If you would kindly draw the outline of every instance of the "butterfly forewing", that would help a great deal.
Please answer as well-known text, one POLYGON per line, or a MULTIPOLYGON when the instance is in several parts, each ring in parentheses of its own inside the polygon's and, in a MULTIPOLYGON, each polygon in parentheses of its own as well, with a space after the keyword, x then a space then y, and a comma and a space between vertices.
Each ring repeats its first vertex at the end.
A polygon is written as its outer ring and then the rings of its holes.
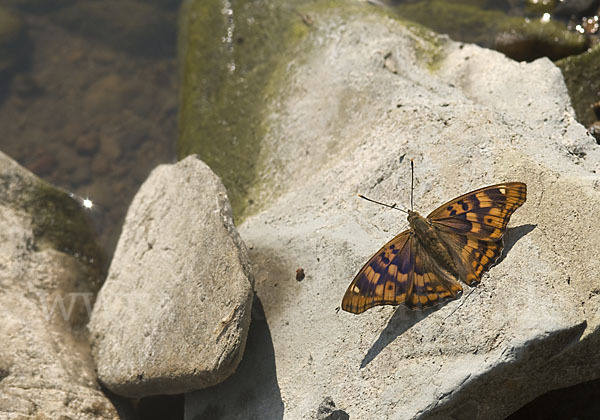
POLYGON ((438 230, 440 237, 453 257, 461 280, 472 286, 479 282, 483 273, 493 266, 501 254, 503 247, 503 238, 510 218, 514 211, 526 201, 526 184, 518 182, 513 182, 494 185, 479 189, 457 198, 433 211, 428 217, 438 230))
POLYGON ((397 298, 408 295, 411 284, 408 274, 414 264, 414 254, 411 250, 409 245, 410 233, 407 229, 398 235, 380 249, 363 267, 356 276, 345 293, 342 303, 342 309, 354 313, 360 313, 376 305, 395 304, 397 298))
POLYGON ((514 211, 524 203, 526 198, 526 184, 518 182, 511 182, 484 187, 459 197, 439 207, 428 215, 433 224, 450 232, 461 234, 468 234, 484 240, 497 240, 504 235, 509 220, 514 211))
POLYGON ((376 305, 394 305, 403 304, 412 309, 422 309, 457 297, 462 290, 461 286, 453 280, 450 275, 437 267, 422 249, 409 230, 401 233, 377 252, 362 268, 348 288, 342 302, 342 310, 358 314, 376 305))

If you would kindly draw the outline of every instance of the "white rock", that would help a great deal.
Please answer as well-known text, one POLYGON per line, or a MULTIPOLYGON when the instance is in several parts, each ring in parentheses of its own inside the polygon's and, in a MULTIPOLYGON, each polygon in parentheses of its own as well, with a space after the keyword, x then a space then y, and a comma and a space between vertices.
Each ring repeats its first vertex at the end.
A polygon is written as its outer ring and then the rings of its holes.
POLYGON ((249 323, 253 286, 245 248, 234 227, 229 203, 222 183, 204 163, 193 155, 176 164, 158 166, 142 186, 131 204, 106 281, 99 294, 89 327, 92 333, 94 355, 100 380, 115 393, 128 396, 177 393, 214 385, 222 381, 234 371, 242 355, 249 323))
POLYGON ((269 104, 270 116, 265 122, 267 137, 262 141, 260 168, 264 168, 252 196, 262 209, 243 223, 239 232, 249 248, 256 278, 256 287, 270 330, 262 344, 267 357, 255 366, 255 373, 270 368, 275 389, 267 406, 260 389, 237 405, 230 403, 253 389, 243 380, 227 382, 216 396, 212 389, 189 394, 186 403, 186 419, 214 410, 229 419, 263 418, 309 419, 327 398, 355 419, 466 418, 501 419, 543 392, 600 376, 600 363, 596 355, 600 334, 598 273, 600 248, 596 209, 600 207, 600 153, 594 141, 575 120, 560 71, 546 58, 528 64, 511 61, 501 54, 471 45, 461 45, 427 32, 408 29, 400 23, 375 12, 343 19, 335 8, 315 18, 312 31, 291 61, 279 64, 288 71, 285 81, 269 90, 282 93, 269 104), (357 199, 357 192, 385 202, 410 206, 410 157, 416 161, 415 209, 425 214, 452 198, 480 187, 503 181, 522 181, 528 184, 528 201, 513 215, 506 238, 506 255, 473 290, 466 286, 463 297, 431 312, 412 312, 402 307, 377 307, 358 316, 338 310, 344 292, 359 268, 379 247, 408 226, 403 214, 357 199), (268 407, 277 407, 277 399, 284 404, 283 413, 269 414, 268 407), (298 266, 307 274, 301 283, 294 279, 298 266))
POLYGON ((103 276, 98 263, 102 259, 94 239, 93 230, 83 214, 82 207, 65 193, 47 184, 0 152, 0 415, 0 419, 33 418, 68 418, 90 420, 118 418, 115 408, 99 389, 85 329, 94 295, 103 276))

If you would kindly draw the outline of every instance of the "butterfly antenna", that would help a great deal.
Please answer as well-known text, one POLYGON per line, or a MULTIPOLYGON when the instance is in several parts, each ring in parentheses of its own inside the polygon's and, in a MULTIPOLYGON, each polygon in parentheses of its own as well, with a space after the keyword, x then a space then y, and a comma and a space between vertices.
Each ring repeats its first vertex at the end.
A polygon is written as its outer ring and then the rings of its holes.
POLYGON ((414 203, 414 163, 412 158, 410 162, 411 164, 411 211, 415 210, 414 209, 413 205, 414 203))
POLYGON ((369 198, 364 196, 360 194, 358 194, 359 197, 366 200, 389 208, 398 210, 407 214, 409 212, 401 208, 397 207, 395 203, 390 205, 390 204, 383 203, 369 198))

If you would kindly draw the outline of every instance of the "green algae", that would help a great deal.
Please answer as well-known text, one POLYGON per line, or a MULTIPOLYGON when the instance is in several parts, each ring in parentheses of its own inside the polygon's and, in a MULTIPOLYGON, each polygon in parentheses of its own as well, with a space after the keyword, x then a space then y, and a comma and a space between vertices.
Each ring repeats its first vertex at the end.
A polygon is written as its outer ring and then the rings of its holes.
POLYGON ((557 0, 549 0, 545 1, 533 0, 528 0, 524 3, 526 14, 531 15, 540 15, 544 13, 553 13, 556 7, 557 0))
POLYGON ((29 13, 38 14, 42 14, 51 11, 73 4, 76 0, 54 0, 50 1, 46 0, 4 0, 4 4, 9 7, 19 10, 22 10, 29 13))
POLYGON ((431 28, 437 32, 447 34, 456 41, 474 43, 484 47, 491 48, 496 47, 501 51, 517 60, 529 60, 543 56, 547 56, 554 60, 569 55, 581 53, 587 48, 587 40, 582 35, 568 31, 565 25, 554 21, 544 22, 537 20, 528 21, 522 18, 507 16, 504 12, 497 10, 485 10, 470 4, 437 0, 431 0, 415 3, 398 5, 392 9, 401 17, 414 21, 431 28), (510 42, 498 44, 498 40, 506 40, 510 42), (515 51, 512 46, 519 48, 515 51))
POLYGON ((568 31, 563 24, 553 21, 543 23, 539 21, 527 21, 511 18, 502 25, 502 31, 496 39, 495 48, 518 61, 530 61, 535 58, 544 57, 554 60, 584 52, 588 46, 588 39, 581 34, 568 31))
POLYGON ((405 19, 414 21, 426 26, 439 33, 447 34, 453 39, 459 41, 473 43, 489 47, 493 45, 496 33, 501 23, 507 18, 503 12, 496 10, 483 10, 473 5, 436 0, 399 5, 393 8, 396 14, 405 19))
POLYGON ((557 62, 557 66, 561 69, 577 118, 584 126, 589 127, 597 118, 591 106, 594 102, 598 101, 598 92, 600 92, 600 45, 598 45, 590 50, 590 51, 580 55, 566 58, 557 62))
POLYGON ((99 288, 98 280, 103 277, 107 269, 107 257, 97 241, 97 236, 90 219, 78 202, 67 193, 24 171, 10 171, 0 171, 0 184, 4 193, 0 199, 0 204, 5 205, 23 212, 30 216, 33 238, 33 242, 27 246, 35 250, 53 249, 73 256, 95 271, 96 276, 90 280, 99 288))
POLYGON ((181 88, 180 99, 178 150, 179 159, 196 152, 223 181, 228 191, 236 220, 241 219, 250 199, 247 194, 256 174, 261 140, 265 133, 264 120, 268 98, 274 94, 272 80, 277 64, 310 30, 310 21, 303 22, 303 15, 297 8, 311 1, 301 2, 296 6, 263 0, 244 0, 227 9, 222 1, 217 0, 189 1, 183 4, 180 25, 179 52, 181 88))

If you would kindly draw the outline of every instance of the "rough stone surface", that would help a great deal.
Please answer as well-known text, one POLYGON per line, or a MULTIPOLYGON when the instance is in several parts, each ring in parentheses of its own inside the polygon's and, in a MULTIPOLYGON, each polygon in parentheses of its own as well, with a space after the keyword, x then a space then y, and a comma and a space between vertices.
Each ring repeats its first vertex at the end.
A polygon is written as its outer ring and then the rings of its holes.
POLYGON ((116 410, 99 389, 85 329, 94 295, 102 278, 101 256, 81 206, 64 192, 58 190, 42 181, 0 152, 0 419, 110 419, 118 418, 116 410))
POLYGON ((209 168, 194 155, 176 164, 158 166, 140 189, 130 207, 105 284, 99 294, 89 327, 92 333, 94 355, 100 380, 115 393, 127 396, 178 393, 213 385, 222 381, 234 371, 243 353, 249 321, 253 286, 246 251, 233 225, 230 206, 223 186, 209 168))
POLYGON ((311 419, 326 397, 351 418, 404 419, 422 418, 501 419, 544 392, 600 376, 600 362, 596 356, 600 338, 598 232, 596 210, 600 204, 600 149, 575 119, 561 73, 547 58, 529 64, 513 62, 501 54, 471 45, 462 45, 414 27, 410 28, 369 8, 349 14, 343 6, 310 14, 313 24, 291 60, 279 64, 286 74, 269 89, 279 93, 268 103, 269 117, 263 121, 267 135, 262 140, 258 179, 250 195, 260 209, 240 226, 240 234, 248 246, 269 333, 263 336, 264 359, 254 366, 254 372, 268 371, 275 390, 267 406, 262 394, 241 381, 222 387, 216 396, 211 389, 187 395, 186 419, 204 419, 215 413, 227 419, 258 418, 311 419), (466 287, 462 298, 425 312, 412 312, 402 307, 377 307, 357 316, 338 310, 345 291, 358 269, 381 245, 408 226, 403 214, 357 199, 356 193, 407 207, 410 201, 410 158, 415 160, 415 209, 426 214, 444 202, 476 188, 503 181, 522 181, 528 183, 528 201, 513 215, 505 241, 505 255, 476 288, 466 287), (294 280, 298 266, 307 274, 302 283, 294 280), (264 411, 278 402, 283 402, 283 412, 264 411))

